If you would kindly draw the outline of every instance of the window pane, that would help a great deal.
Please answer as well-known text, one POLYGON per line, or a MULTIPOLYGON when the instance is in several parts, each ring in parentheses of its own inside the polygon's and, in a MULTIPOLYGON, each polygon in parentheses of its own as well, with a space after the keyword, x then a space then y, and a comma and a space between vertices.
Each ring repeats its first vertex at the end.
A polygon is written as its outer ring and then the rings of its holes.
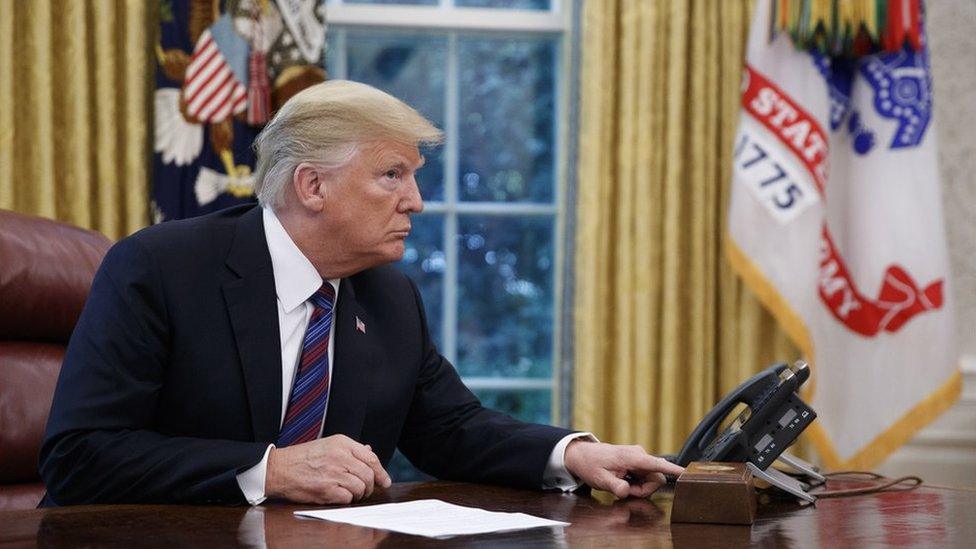
POLYGON ((534 423, 543 423, 547 424, 551 421, 552 393, 549 389, 537 390, 480 390, 474 391, 485 407, 506 413, 518 419, 534 423))
MULTIPOLYGON (((371 85, 387 92, 411 105, 441 129, 444 125, 445 74, 447 62, 447 46, 446 37, 442 35, 426 35, 370 29, 360 30, 347 29, 346 36, 348 78, 371 85)), ((444 195, 443 178, 443 146, 432 150, 421 151, 428 158, 425 167, 420 170, 417 177, 423 197, 428 200, 442 200, 444 195)))
POLYGON ((526 9, 549 10, 551 4, 550 0, 455 0, 455 5, 461 7, 479 7, 513 9, 526 9))
POLYGON ((463 201, 519 201, 552 202, 554 193, 555 115, 554 97, 557 45, 554 38, 514 38, 462 37, 459 41, 460 102, 459 125, 460 132, 459 195, 463 201))
POLYGON ((412 230, 406 241, 404 257, 399 264, 400 270, 412 278, 418 286, 423 300, 432 337, 436 345, 441 346, 443 282, 446 265, 443 241, 443 215, 429 214, 411 216, 412 230))
POLYGON ((344 0, 344 4, 385 4, 389 5, 393 4, 408 5, 437 5, 439 0, 344 0))
POLYGON ((419 470, 397 449, 394 454, 386 469, 390 475, 393 482, 405 482, 426 481, 434 479, 419 470))
POLYGON ((553 315, 553 220, 551 216, 529 217, 459 215, 458 254, 458 370, 464 376, 551 377, 553 315))

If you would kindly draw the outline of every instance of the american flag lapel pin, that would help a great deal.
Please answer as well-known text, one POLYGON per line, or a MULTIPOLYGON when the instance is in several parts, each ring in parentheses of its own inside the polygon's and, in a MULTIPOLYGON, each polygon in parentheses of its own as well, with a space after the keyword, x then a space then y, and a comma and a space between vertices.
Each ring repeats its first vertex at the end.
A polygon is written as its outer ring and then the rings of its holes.
POLYGON ((364 322, 363 322, 357 315, 355 319, 356 323, 356 328, 357 330, 365 335, 366 333, 366 326, 364 322))

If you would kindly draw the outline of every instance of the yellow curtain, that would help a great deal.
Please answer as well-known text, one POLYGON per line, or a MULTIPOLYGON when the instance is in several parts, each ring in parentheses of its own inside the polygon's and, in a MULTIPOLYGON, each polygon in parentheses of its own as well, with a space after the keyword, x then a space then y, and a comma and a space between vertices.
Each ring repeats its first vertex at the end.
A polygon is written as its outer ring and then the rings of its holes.
POLYGON ((738 116, 740 74, 752 4, 745 0, 587 0, 583 7, 576 251, 574 427, 592 431, 601 439, 619 443, 638 443, 655 452, 675 452, 697 422, 723 394, 755 372, 776 361, 800 357, 773 319, 735 277, 724 257, 724 233, 734 134, 738 116))
POLYGON ((148 138, 152 59, 149 55, 152 33, 151 12, 155 4, 141 0, 0 0, 0 208, 44 216, 99 231, 116 239, 148 224, 149 143, 148 138))

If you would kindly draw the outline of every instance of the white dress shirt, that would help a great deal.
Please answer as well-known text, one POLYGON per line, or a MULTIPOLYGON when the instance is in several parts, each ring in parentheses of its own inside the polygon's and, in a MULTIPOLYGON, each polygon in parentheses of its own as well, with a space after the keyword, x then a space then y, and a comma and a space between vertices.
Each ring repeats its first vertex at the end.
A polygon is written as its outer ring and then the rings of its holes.
MULTIPOLYGON (((304 340, 305 333, 313 308, 308 299, 321 287, 323 280, 315 268, 295 244, 271 209, 263 208, 263 219, 267 244, 272 262, 277 298, 277 306, 281 343, 282 391, 280 425, 285 415, 304 340)), ((589 433, 575 433, 565 437, 554 447, 544 473, 544 487, 572 491, 580 484, 566 469, 564 463, 565 450, 570 441, 576 438, 585 437, 595 440, 589 433)), ((268 456, 273 445, 269 445, 261 461, 256 465, 237 475, 237 481, 246 500, 252 505, 258 505, 265 500, 265 485, 268 456)), ((328 359, 330 379, 333 365, 334 347, 334 322, 329 332, 328 359)), ((327 280, 336 291, 336 301, 333 312, 338 305, 340 279, 327 280)))

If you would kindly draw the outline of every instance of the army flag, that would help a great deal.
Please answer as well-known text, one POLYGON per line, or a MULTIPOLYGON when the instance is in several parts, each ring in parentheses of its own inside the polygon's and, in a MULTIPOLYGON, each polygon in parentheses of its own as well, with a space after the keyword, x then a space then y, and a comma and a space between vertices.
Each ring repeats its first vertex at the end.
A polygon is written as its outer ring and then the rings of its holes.
POLYGON ((809 398, 819 417, 809 431, 822 460, 831 468, 872 468, 955 401, 962 388, 954 339, 953 312, 935 140, 932 83, 923 20, 918 50, 908 40, 900 47, 855 58, 827 56, 818 49, 797 49, 786 33, 772 33, 770 0, 759 0, 752 23, 743 73, 740 122, 735 144, 727 248, 734 269, 767 306, 813 364, 809 398))
POLYGON ((160 34, 155 48, 157 60, 154 106, 154 143, 152 207, 154 222, 195 216, 253 200, 254 139, 277 107, 303 88, 324 81, 325 13, 324 0, 159 0, 160 34))

